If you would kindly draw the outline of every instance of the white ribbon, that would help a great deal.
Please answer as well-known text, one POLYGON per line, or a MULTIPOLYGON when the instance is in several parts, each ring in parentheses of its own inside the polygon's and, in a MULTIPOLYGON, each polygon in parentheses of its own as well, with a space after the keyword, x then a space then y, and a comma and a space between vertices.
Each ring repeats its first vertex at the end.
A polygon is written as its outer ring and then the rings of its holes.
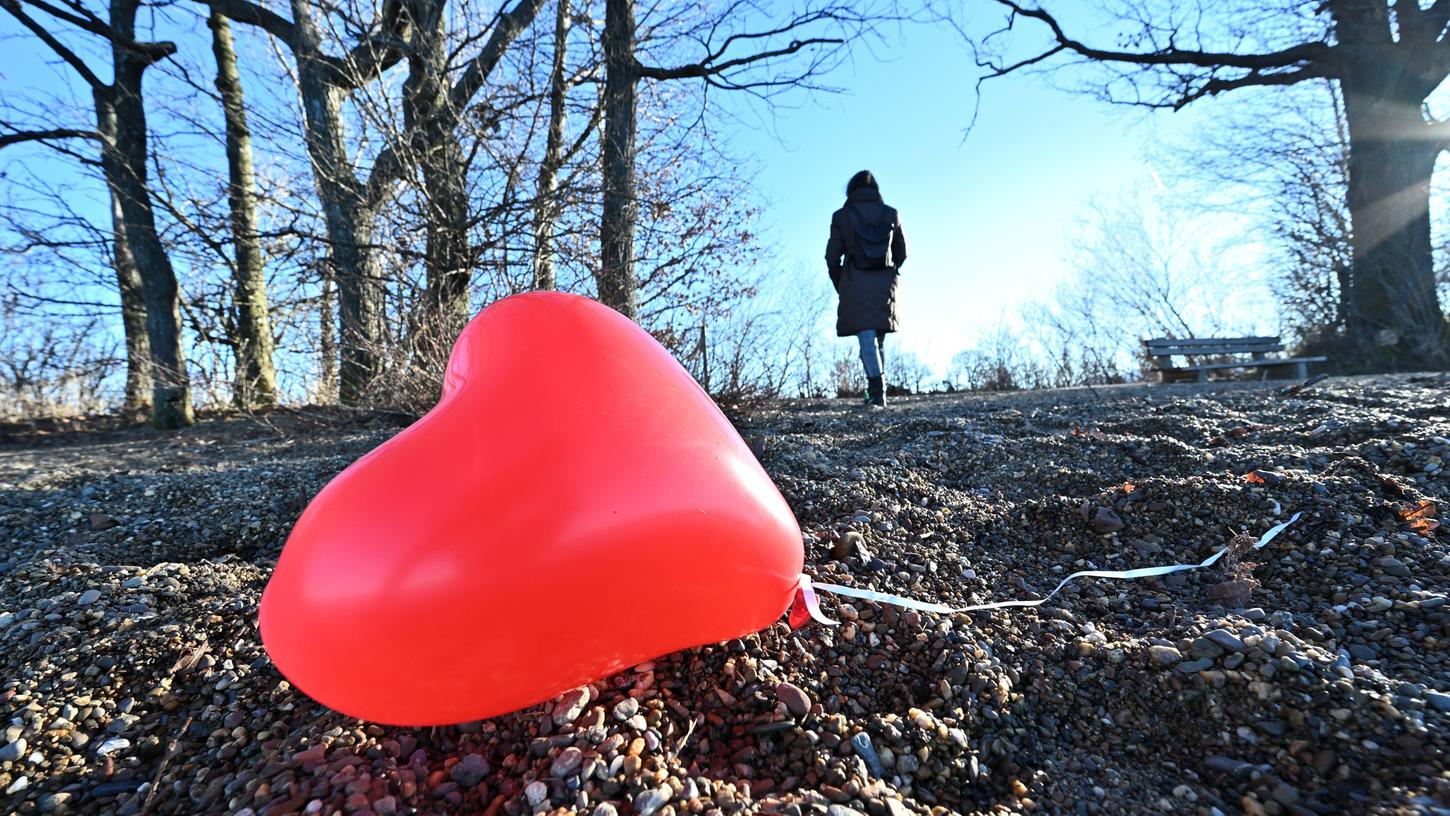
MULTIPOLYGON (((1061 581, 1050 593, 1040 599, 1005 601, 957 607, 922 601, 890 594, 827 583, 813 582, 804 572, 800 577, 800 588, 811 617, 822 624, 835 625, 839 623, 821 613, 815 588, 836 594, 923 611, 944 614, 989 610, 1012 607, 1034 607, 1048 602, 1070 582, 1080 577, 1092 577, 1116 579, 1134 579, 1158 576, 1184 571, 1206 568, 1216 563, 1229 548, 1225 547, 1198 564, 1178 564, 1119 571, 1089 570, 1072 573, 1061 581)), ((1262 548, 1301 517, 1297 511, 1291 518, 1269 529, 1251 548, 1258 550, 1262 548)))

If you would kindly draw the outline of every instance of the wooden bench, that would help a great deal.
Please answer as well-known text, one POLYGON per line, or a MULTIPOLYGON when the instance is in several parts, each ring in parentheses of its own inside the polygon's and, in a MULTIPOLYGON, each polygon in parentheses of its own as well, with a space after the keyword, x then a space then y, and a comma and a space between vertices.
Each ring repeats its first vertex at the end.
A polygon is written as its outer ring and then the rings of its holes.
POLYGON ((1188 381, 1207 382, 1209 370, 1244 368, 1263 368, 1267 372, 1288 369, 1283 377, 1301 379, 1308 377, 1307 364, 1328 360, 1323 356, 1314 356, 1286 358, 1268 356, 1285 351, 1279 336, 1229 338, 1191 338, 1187 339, 1157 338, 1144 341, 1146 352, 1154 361, 1154 370, 1160 373, 1161 382, 1188 381), (1250 359, 1208 362, 1196 365, 1174 366, 1171 361, 1174 356, 1223 358, 1232 355, 1251 355, 1250 359))

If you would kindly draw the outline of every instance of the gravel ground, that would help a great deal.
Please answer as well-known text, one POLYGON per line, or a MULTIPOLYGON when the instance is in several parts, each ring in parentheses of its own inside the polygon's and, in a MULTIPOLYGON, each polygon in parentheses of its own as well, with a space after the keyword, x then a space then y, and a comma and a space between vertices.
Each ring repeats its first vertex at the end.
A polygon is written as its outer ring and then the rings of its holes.
POLYGON ((1450 377, 1433 375, 1330 381, 1290 398, 1260 386, 1129 387, 993 397, 951 395, 911 398, 870 414, 843 400, 769 405, 739 421, 803 524, 808 571, 820 579, 957 604, 1039 596, 1069 571, 1197 561, 1234 541, 1250 540, 1297 510, 1305 516, 1266 548, 1200 571, 1132 582, 1080 581, 1041 609, 937 616, 824 596, 825 610, 844 624, 791 631, 783 622, 756 636, 670 655, 517 714, 447 728, 384 728, 330 713, 294 691, 271 666, 256 636, 256 603, 288 530, 309 497, 342 467, 398 430, 397 421, 314 410, 208 421, 184 432, 13 430, 0 445, 0 688, 6 731, 0 738, 0 813, 535 813, 650 814, 756 812, 837 816, 959 812, 1140 813, 1449 813, 1450 553, 1436 527, 1450 442, 1450 377))

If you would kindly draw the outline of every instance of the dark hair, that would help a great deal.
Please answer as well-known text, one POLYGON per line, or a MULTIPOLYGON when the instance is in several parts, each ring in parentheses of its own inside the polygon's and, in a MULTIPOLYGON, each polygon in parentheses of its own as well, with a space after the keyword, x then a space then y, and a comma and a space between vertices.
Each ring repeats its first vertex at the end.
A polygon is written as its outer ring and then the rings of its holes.
POLYGON ((868 187, 879 192, 879 187, 877 181, 872 173, 868 170, 862 170, 853 175, 846 186, 846 192, 848 195, 863 187, 868 187))

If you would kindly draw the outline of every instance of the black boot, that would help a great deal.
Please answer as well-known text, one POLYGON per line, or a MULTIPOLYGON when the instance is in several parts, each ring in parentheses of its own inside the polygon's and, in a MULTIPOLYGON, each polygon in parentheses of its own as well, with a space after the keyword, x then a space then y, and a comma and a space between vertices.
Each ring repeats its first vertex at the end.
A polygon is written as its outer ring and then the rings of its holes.
POLYGON ((879 407, 885 407, 885 403, 884 384, 882 376, 868 377, 868 392, 867 397, 868 401, 872 406, 879 407))

